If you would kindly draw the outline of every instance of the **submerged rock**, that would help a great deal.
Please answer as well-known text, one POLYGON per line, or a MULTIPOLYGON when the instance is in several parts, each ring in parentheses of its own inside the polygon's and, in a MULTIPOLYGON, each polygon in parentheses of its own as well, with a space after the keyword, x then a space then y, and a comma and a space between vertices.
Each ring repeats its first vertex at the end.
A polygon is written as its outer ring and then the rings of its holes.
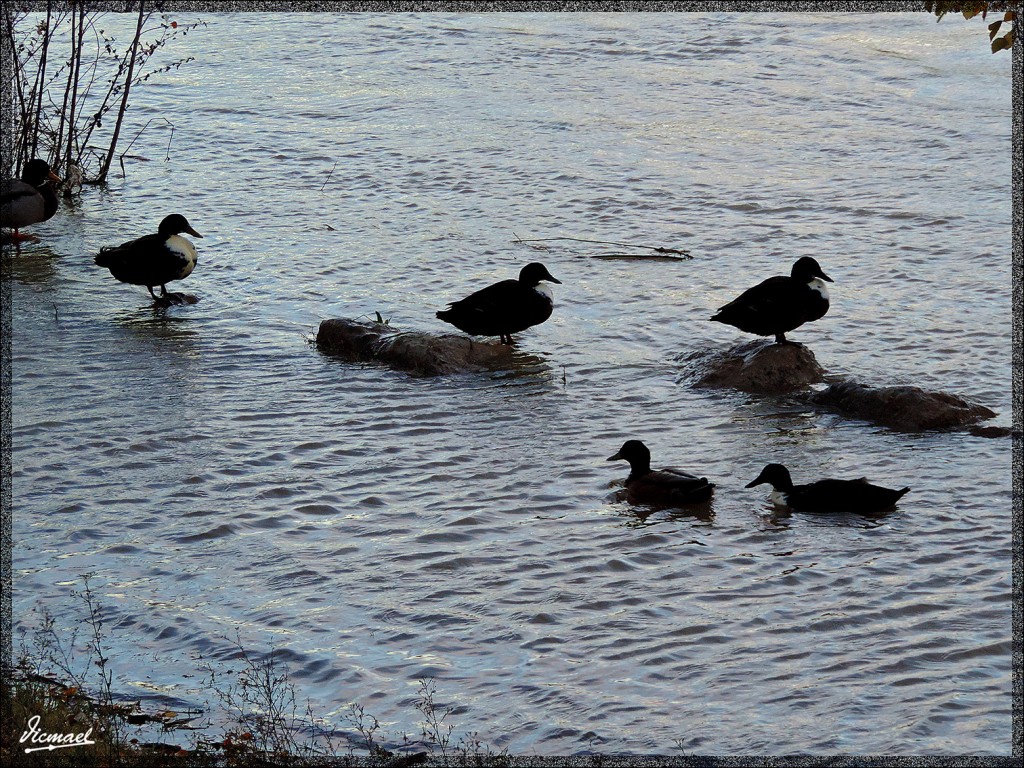
POLYGON ((376 361, 409 373, 428 376, 488 369, 511 360, 511 347, 507 345, 473 340, 469 337, 449 334, 441 335, 419 332, 402 332, 387 324, 370 321, 366 322, 349 319, 329 319, 321 322, 316 337, 317 347, 327 353, 358 362, 376 361))
POLYGON ((969 402, 958 396, 940 392, 930 392, 915 386, 897 386, 873 387, 850 380, 835 382, 822 391, 813 394, 809 399, 812 404, 829 408, 848 416, 870 421, 902 431, 941 430, 967 427, 995 416, 995 412, 983 406, 969 402))
POLYGON ((686 356, 683 361, 687 369, 686 377, 697 387, 729 387, 749 392, 771 394, 782 394, 806 388, 811 384, 822 381, 824 371, 809 348, 801 344, 793 343, 780 344, 764 340, 753 340, 735 346, 727 350, 702 350, 686 356))

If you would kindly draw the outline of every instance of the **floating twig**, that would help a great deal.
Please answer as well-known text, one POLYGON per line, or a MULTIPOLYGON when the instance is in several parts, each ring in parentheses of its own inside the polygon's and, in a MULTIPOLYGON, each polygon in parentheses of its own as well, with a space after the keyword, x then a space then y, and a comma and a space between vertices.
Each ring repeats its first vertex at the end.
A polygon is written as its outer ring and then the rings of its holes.
POLYGON ((323 191, 330 179, 337 165, 337 161, 336 161, 328 175, 328 176, 321 188, 321 192, 323 191))
MULTIPOLYGON (((513 231, 513 235, 517 238, 515 242, 524 243, 558 241, 564 240, 597 244, 619 246, 627 248, 641 248, 651 250, 663 257, 675 260, 691 259, 689 251, 658 246, 607 241, 566 236, 527 239, 521 238, 513 231)), ((604 258, 650 258, 643 255, 621 254, 606 254, 598 256, 604 258)))
POLYGON ((593 255, 594 258, 611 259, 632 259, 652 261, 653 260, 661 260, 682 261, 692 259, 691 255, 674 255, 675 252, 671 253, 642 254, 634 253, 617 253, 597 254, 593 255))
POLYGON ((122 172, 122 176, 126 177, 125 167, 123 161, 129 151, 142 134, 154 120, 160 120, 167 124, 170 128, 170 132, 167 147, 165 151, 165 161, 170 161, 169 151, 173 137, 174 129, 174 124, 167 119, 161 116, 157 116, 148 120, 138 132, 128 145, 119 155, 119 161, 122 172))

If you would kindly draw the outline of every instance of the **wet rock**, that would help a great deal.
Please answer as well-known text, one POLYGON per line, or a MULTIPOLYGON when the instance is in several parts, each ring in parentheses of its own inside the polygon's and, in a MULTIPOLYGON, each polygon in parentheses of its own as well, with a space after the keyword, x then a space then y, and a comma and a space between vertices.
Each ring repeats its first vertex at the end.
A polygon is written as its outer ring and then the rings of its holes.
POLYGON ((782 394, 806 388, 811 384, 822 380, 824 372, 809 348, 797 343, 776 344, 772 341, 752 340, 725 350, 703 350, 695 352, 683 358, 686 376, 693 385, 701 387, 729 387, 749 392, 771 394, 782 394))
POLYGON ((809 399, 813 404, 826 407, 846 415, 904 431, 943 430, 967 427, 995 416, 995 412, 983 406, 969 402, 957 396, 941 392, 930 392, 915 386, 899 386, 873 387, 848 380, 831 383, 827 388, 812 395, 809 399))
POLYGON ((317 347, 327 353, 358 362, 376 361, 409 373, 428 376, 488 369, 511 360, 511 349, 509 345, 474 340, 469 337, 449 334, 441 335, 418 332, 402 332, 390 325, 371 321, 366 322, 349 319, 329 319, 321 322, 316 338, 317 347))
POLYGON ((193 305, 198 303, 199 299, 196 295, 181 293, 168 293, 154 300, 155 306, 163 307, 187 305, 193 305))

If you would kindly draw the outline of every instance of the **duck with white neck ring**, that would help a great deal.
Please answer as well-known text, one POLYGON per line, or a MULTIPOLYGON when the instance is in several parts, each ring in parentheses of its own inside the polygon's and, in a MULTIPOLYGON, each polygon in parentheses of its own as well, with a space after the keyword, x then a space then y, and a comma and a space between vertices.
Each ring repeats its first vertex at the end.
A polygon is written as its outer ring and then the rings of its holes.
POLYGON ((471 335, 499 336, 501 343, 512 344, 512 334, 544 322, 551 316, 553 308, 553 295, 549 287, 539 284, 544 281, 560 284, 548 271, 544 265, 539 263, 530 263, 523 267, 518 278, 500 281, 477 291, 463 299, 449 304, 449 308, 435 313, 438 318, 471 335))
POLYGON ((777 344, 789 343, 784 334, 808 322, 818 320, 828 312, 830 303, 826 282, 835 282, 821 268, 813 257, 802 257, 795 262, 789 276, 774 276, 745 291, 732 301, 721 307, 711 320, 734 326, 740 330, 762 336, 774 335, 777 344))
POLYGON ((749 488, 766 483, 772 486, 771 500, 777 506, 787 506, 798 511, 825 512, 851 512, 863 514, 878 513, 892 508, 902 496, 909 492, 909 486, 896 490, 870 484, 865 477, 852 480, 826 479, 803 485, 795 485, 787 468, 781 464, 773 463, 765 466, 759 475, 744 487, 749 488))
POLYGON ((166 283, 188 277, 195 268, 197 261, 197 250, 191 241, 181 235, 187 233, 198 238, 202 238, 182 214, 172 214, 162 219, 157 233, 144 236, 118 246, 104 247, 95 258, 95 264, 107 268, 116 279, 125 283, 146 286, 156 303, 164 306, 186 300, 184 294, 167 293, 166 283), (157 296, 152 289, 156 286, 161 286, 161 295, 157 296))

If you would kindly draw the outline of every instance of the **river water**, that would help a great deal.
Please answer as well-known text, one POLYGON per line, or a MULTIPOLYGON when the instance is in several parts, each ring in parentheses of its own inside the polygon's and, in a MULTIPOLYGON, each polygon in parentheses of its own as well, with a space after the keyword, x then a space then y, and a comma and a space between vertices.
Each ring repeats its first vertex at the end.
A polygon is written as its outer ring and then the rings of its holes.
POLYGON ((794 332, 827 370, 876 384, 913 384, 963 395, 999 412, 993 424, 1011 425, 1010 55, 991 55, 982 22, 917 14, 216 15, 167 50, 196 60, 149 81, 133 95, 127 137, 158 116, 175 126, 152 123, 106 190, 87 188, 12 259, 14 617, 17 643, 48 609, 64 631, 82 621, 82 604, 68 595, 88 572, 103 610, 116 691, 153 707, 201 706, 212 697, 199 667, 237 664, 236 639, 254 655, 275 648, 303 700, 339 728, 352 701, 377 717, 389 738, 418 733, 417 681, 431 678, 456 730, 516 754, 626 753, 767 754, 1009 754, 1011 733, 1011 440, 958 433, 900 433, 767 397, 690 388, 678 359, 750 338, 706 318, 740 291, 810 254, 835 281, 829 315, 794 332), (308 340, 322 318, 382 315, 400 329, 450 331, 433 312, 536 259, 562 281, 551 320, 518 336, 515 364, 509 370, 425 379, 324 357, 308 340), (196 305, 154 310, 144 290, 118 283, 91 262, 97 249, 150 231, 167 213, 182 212, 203 235, 195 274, 175 287, 200 297, 196 305), (797 480, 860 476, 912 491, 884 518, 774 513, 765 488, 743 489, 769 460, 788 464, 797 480), (627 467, 605 461, 627 437, 647 441, 657 463, 691 468, 718 483, 711 516, 631 508, 614 493, 627 467), (691 261, 608 260, 595 256, 624 248, 561 240, 524 244, 515 239, 571 237, 688 249, 691 261))

